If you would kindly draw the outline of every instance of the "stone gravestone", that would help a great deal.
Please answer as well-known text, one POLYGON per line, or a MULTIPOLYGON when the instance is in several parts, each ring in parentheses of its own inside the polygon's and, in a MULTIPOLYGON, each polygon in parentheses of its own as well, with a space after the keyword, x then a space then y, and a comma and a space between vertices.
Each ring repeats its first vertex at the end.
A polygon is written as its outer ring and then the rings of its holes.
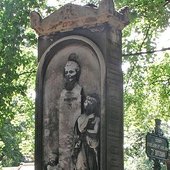
POLYGON ((123 82, 121 66, 122 61, 121 42, 121 31, 128 23, 128 9, 124 8, 118 12, 114 10, 114 3, 110 0, 103 0, 98 7, 92 5, 78 6, 80 5, 67 4, 44 19, 36 12, 31 12, 31 20, 32 28, 38 33, 38 55, 39 63, 36 84, 36 124, 35 147, 35 170, 123 170, 123 82))

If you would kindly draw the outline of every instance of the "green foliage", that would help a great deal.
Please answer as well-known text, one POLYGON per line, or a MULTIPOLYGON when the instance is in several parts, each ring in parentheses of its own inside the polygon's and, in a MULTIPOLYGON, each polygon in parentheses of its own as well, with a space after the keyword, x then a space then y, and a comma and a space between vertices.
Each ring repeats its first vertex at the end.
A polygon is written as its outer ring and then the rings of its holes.
POLYGON ((130 18, 131 22, 129 26, 124 29, 123 34, 123 53, 130 55, 125 55, 123 59, 124 65, 128 65, 128 69, 124 73, 124 88, 125 110, 125 169, 129 170, 136 169, 146 170, 147 169, 151 169, 151 165, 147 162, 148 158, 146 158, 145 151, 145 139, 146 133, 154 128, 154 119, 159 118, 167 123, 169 120, 170 105, 169 90, 169 80, 170 76, 169 67, 168 68, 170 57, 168 53, 164 53, 140 55, 132 55, 144 51, 148 51, 155 50, 157 47, 156 41, 162 31, 166 29, 169 24, 168 20, 170 16, 169 9, 169 5, 165 7, 164 4, 166 2, 159 0, 152 1, 146 0, 142 0, 134 1, 125 0, 121 1, 115 1, 117 9, 126 6, 130 6, 130 18), (134 169, 129 165, 133 163, 134 169))
MULTIPOLYGON (((154 118, 162 118, 165 122, 169 120, 170 104, 170 54, 166 53, 139 55, 131 55, 137 52, 148 51, 156 49, 156 41, 159 36, 159 33, 166 29, 169 24, 170 13, 169 12, 169 5, 164 6, 164 1, 160 0, 137 0, 133 1, 127 0, 115 0, 115 6, 117 10, 125 6, 129 6, 130 10, 130 17, 131 23, 123 31, 123 53, 128 55, 124 56, 123 61, 128 67, 124 73, 125 125, 125 170, 150 170, 152 166, 145 153, 145 138, 146 132, 151 131, 154 125, 154 118)), ((17 165, 26 158, 33 160, 34 144, 34 94, 35 74, 37 68, 36 58, 34 53, 36 41, 36 35, 30 27, 29 15, 31 11, 35 10, 41 13, 42 16, 46 16, 56 8, 47 6, 46 2, 42 2, 37 0, 1 0, 0 5, 0 93, 1 97, 0 102, 0 164, 7 166, 17 165)), ((65 2, 61 0, 55 2, 58 9, 62 4, 72 2, 72 0, 65 2)), ((82 0, 83 4, 90 3, 98 4, 97 0, 82 0)))
MULTIPOLYGON (((33 145, 33 126, 34 122, 33 115, 33 100, 29 96, 28 89, 34 89, 35 80, 36 64, 36 58, 33 52, 34 51, 34 46, 36 43, 36 37, 34 33, 30 28, 30 19, 29 15, 32 10, 38 8, 43 5, 42 2, 27 0, 17 1, 19 0, 1 0, 0 5, 0 72, 0 93, 1 97, 0 102, 0 159, 2 166, 15 166, 19 164, 22 160, 25 155, 23 151, 24 139, 28 142, 33 145), (18 121, 18 124, 14 123, 14 120, 18 121)), ((33 153, 33 147, 31 146, 30 152, 32 157, 33 153)))
POLYGON ((12 98, 16 93, 24 94, 27 87, 25 83, 18 83, 18 80, 20 76, 21 72, 18 71, 22 69, 24 74, 24 71, 29 72, 26 68, 31 61, 32 63, 32 58, 29 56, 23 54, 21 46, 26 44, 24 43, 28 41, 26 36, 25 34, 25 30, 28 24, 29 20, 29 6, 32 6, 31 2, 27 1, 26 2, 22 1, 8 1, 6 0, 1 2, 1 8, 3 9, 0 14, 0 21, 1 25, 0 30, 0 66, 0 93, 1 97, 0 104, 0 113, 1 121, 2 121, 7 117, 13 117, 12 107, 8 107, 11 105, 12 98), (27 7, 28 9, 25 8, 27 7))
POLYGON ((13 126, 10 122, 10 121, 7 120, 4 125, 1 129, 1 134, 0 138, 1 138, 5 145, 2 150, 1 154, 1 158, 2 164, 7 166, 11 165, 13 166, 20 163, 21 157, 22 159, 22 154, 18 151, 19 149, 18 144, 20 141, 16 135, 18 129, 13 126))

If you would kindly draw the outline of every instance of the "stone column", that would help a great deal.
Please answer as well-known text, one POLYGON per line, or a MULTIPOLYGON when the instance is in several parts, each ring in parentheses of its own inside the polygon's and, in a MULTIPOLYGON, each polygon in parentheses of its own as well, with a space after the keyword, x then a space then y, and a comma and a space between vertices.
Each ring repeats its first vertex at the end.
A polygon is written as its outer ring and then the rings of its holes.
POLYGON ((38 35, 38 55, 39 65, 37 73, 36 98, 36 125, 35 148, 35 170, 56 169, 73 170, 74 168, 78 169, 111 170, 124 170, 123 159, 123 76, 121 68, 122 60, 122 30, 128 23, 128 8, 125 7, 118 12, 114 9, 114 3, 110 0, 103 0, 98 7, 86 5, 86 6, 67 4, 56 11, 49 16, 43 19, 37 12, 31 12, 31 25, 38 35), (70 56, 74 56, 69 64, 70 56), (67 75, 70 69, 70 75, 67 75), (76 61, 77 67, 74 66, 76 61))

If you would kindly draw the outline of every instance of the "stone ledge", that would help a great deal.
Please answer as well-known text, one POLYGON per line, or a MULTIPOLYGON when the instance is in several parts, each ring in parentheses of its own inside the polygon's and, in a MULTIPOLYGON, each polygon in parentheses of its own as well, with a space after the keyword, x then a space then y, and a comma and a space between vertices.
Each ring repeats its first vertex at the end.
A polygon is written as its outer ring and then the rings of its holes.
POLYGON ((43 19, 41 17, 37 12, 32 12, 31 15, 31 24, 32 28, 36 31, 38 35, 47 35, 52 34, 58 32, 63 32, 72 30, 76 28, 89 28, 101 25, 102 24, 107 23, 114 27, 115 27, 121 30, 129 23, 128 14, 128 8, 125 8, 119 12, 115 11, 114 9, 110 12, 109 10, 105 9, 100 6, 98 8, 87 6, 82 6, 71 4, 66 4, 66 5, 62 7, 58 10, 53 13, 49 16, 43 19))

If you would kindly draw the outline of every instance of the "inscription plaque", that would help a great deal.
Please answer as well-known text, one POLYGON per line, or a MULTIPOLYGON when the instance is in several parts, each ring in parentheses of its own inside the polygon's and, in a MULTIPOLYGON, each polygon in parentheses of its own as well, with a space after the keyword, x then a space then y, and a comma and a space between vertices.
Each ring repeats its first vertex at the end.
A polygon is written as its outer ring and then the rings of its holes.
POLYGON ((147 133, 146 138, 146 150, 147 156, 151 158, 152 159, 156 158, 157 159, 162 160, 166 160, 168 157, 169 144, 167 139, 163 137, 155 135, 151 133, 147 133))

